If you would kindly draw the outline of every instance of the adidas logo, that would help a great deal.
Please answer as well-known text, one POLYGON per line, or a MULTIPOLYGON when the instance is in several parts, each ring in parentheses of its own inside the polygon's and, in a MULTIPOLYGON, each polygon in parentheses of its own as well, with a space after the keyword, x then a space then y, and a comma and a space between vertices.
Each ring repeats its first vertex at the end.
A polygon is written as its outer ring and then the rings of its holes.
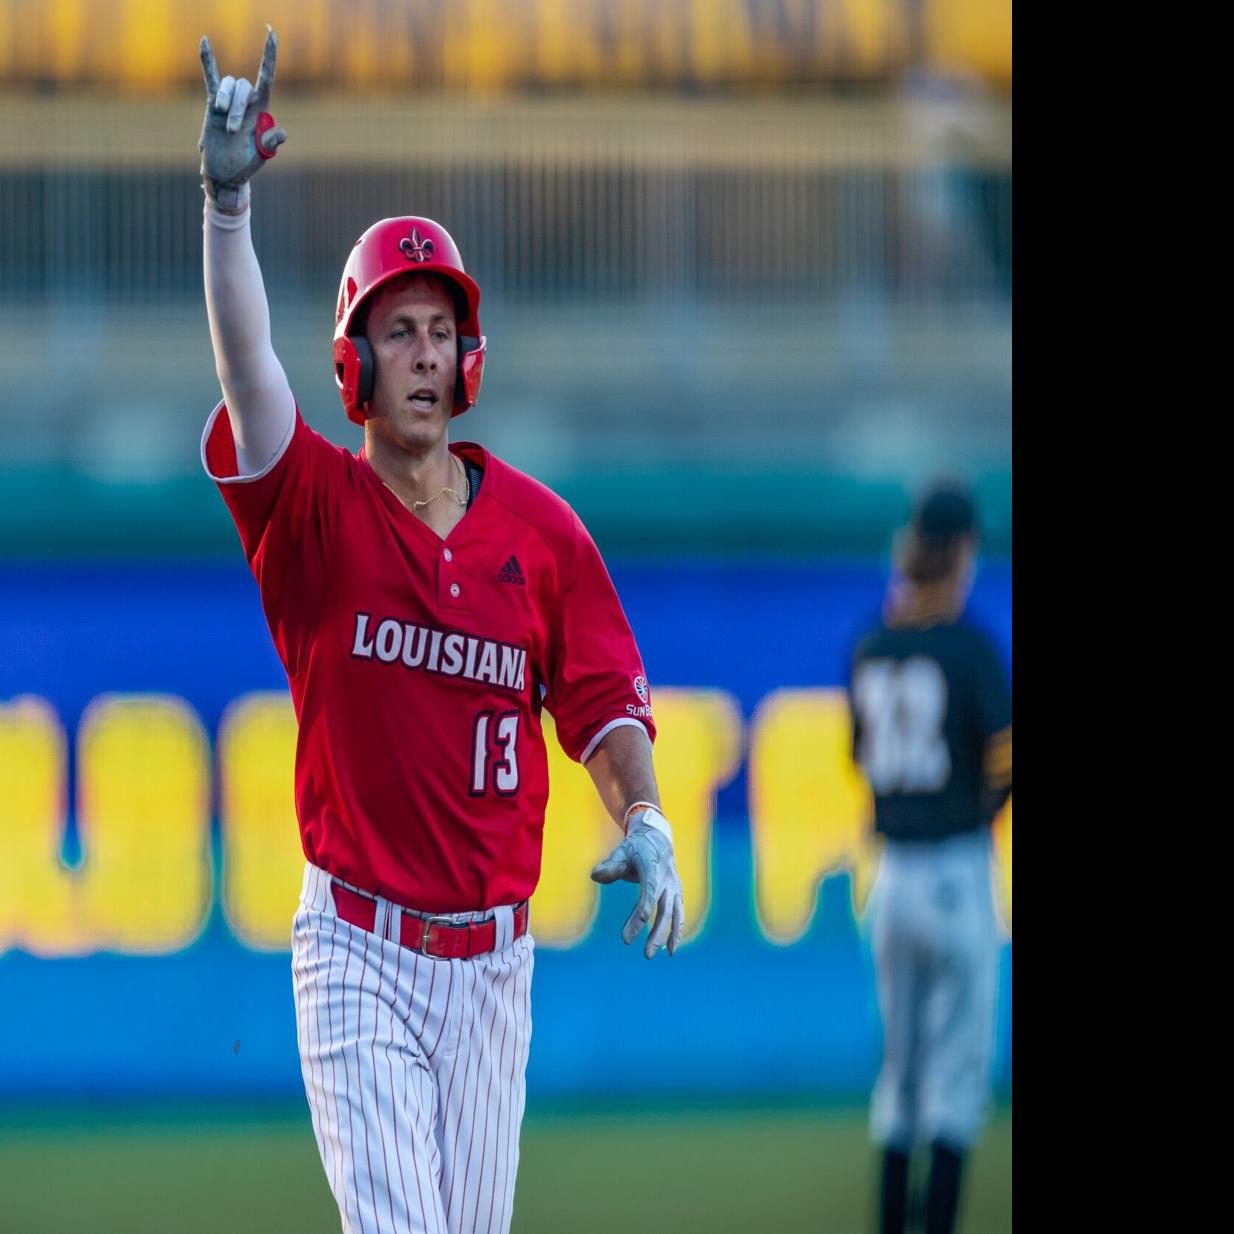
POLYGON ((499 571, 497 575, 498 581, 525 586, 525 579, 516 557, 511 556, 499 571))

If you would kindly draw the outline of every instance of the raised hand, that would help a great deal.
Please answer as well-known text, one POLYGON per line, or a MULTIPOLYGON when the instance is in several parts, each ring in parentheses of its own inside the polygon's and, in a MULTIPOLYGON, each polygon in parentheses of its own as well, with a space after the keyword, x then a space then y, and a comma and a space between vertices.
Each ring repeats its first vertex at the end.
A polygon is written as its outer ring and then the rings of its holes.
POLYGON ((207 37, 201 37, 200 48, 207 99, 202 131, 198 146, 202 153, 201 173, 205 190, 221 209, 234 212, 244 210, 249 200, 248 181, 287 139, 285 130, 276 126, 267 108, 276 68, 278 41, 272 29, 267 26, 268 32, 256 85, 244 78, 220 77, 216 59, 207 37))
POLYGON ((655 913, 644 949, 645 957, 650 960, 665 943, 670 956, 675 952, 684 924, 684 911, 681 882, 676 869, 672 845, 663 816, 650 809, 631 818, 623 843, 592 869, 591 878, 598 883, 606 884, 621 880, 639 883, 640 898, 622 930, 623 941, 629 945, 655 913), (648 820, 649 815, 659 816, 654 820, 648 820))

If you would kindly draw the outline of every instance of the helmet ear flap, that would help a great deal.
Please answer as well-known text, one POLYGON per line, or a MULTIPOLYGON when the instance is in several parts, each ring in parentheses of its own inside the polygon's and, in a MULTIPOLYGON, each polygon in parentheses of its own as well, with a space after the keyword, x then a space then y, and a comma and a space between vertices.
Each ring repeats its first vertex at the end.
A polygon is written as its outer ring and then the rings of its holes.
POLYGON ((366 337, 361 335, 336 338, 333 349, 336 382, 349 419, 362 427, 366 418, 366 407, 372 395, 375 373, 375 364, 371 347, 366 337))
POLYGON ((459 415, 474 406, 478 398, 482 378, 486 341, 485 337, 460 336, 458 340, 458 370, 456 380, 456 390, 454 415, 459 415))
POLYGON ((370 343, 364 335, 354 335, 350 340, 356 353, 358 366, 357 401, 360 407, 364 407, 372 397, 375 378, 375 361, 370 343))

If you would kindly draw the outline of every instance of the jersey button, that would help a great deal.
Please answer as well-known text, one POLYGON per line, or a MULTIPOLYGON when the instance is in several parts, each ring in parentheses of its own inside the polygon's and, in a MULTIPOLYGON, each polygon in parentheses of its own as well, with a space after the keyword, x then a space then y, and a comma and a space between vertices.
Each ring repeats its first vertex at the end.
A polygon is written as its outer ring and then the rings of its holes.
POLYGON ((450 585, 450 595, 455 598, 459 597, 461 589, 457 582, 450 585))
POLYGON ((443 556, 446 562, 451 562, 453 558, 453 555, 450 549, 448 547, 443 550, 443 556))

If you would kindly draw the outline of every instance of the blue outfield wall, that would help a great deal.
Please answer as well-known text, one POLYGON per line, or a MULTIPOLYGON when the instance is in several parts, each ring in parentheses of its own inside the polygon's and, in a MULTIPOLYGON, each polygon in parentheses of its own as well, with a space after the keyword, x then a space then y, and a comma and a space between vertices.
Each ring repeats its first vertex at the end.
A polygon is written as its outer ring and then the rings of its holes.
MULTIPOLYGON (((878 1067, 880 1033, 869 950, 845 870, 826 877, 806 935, 787 946, 767 941, 756 915, 745 761, 734 779, 719 790, 712 827, 710 908, 701 936, 674 956, 648 963, 618 937, 635 892, 629 884, 605 890, 595 924, 575 947, 537 950, 529 1085, 533 1099, 619 1092, 865 1098, 878 1067)), ((0 1095, 281 1096, 301 1092, 288 952, 254 952, 236 940, 216 902, 203 931, 174 954, 41 958, 12 948, 0 954, 0 1095)), ((32 694, 50 701, 71 738, 86 705, 99 694, 160 692, 188 700, 213 741, 225 706, 248 691, 286 688, 261 615, 254 583, 241 564, 0 565, 0 702, 32 694)), ((613 576, 641 646, 652 687, 725 689, 748 722, 760 700, 777 688, 841 685, 849 651, 863 624, 877 614, 886 575, 878 564, 829 561, 795 565, 684 562, 613 564, 613 576)), ((969 608, 1011 662, 1011 578, 1009 566, 985 566, 969 608)), ((1011 1051, 1011 944, 1002 947, 995 1074, 998 1089, 1009 1087, 1011 1051)), ((64 856, 75 861, 75 821, 68 818, 64 856)), ((212 824, 216 871, 220 858, 217 819, 212 824)))

